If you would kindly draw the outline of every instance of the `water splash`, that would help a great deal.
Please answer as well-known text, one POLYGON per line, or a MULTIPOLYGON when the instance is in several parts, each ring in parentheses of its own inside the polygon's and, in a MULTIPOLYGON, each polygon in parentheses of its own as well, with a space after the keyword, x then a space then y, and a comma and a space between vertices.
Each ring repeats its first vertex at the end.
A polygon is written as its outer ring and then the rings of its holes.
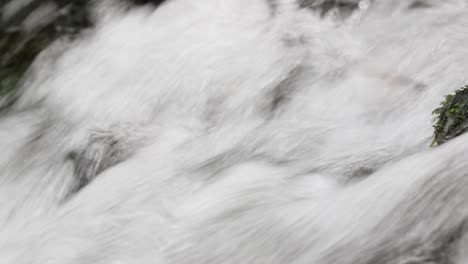
POLYGON ((17 104, 1 118, 0 131, 5 152, 0 156, 2 208, 0 218, 5 235, 0 242, 0 260, 18 263, 72 263, 76 262, 127 263, 407 263, 412 259, 437 263, 463 262, 463 223, 467 218, 466 135, 435 149, 428 148, 432 138, 431 113, 445 94, 466 83, 468 50, 464 47, 468 39, 466 10, 461 1, 356 1, 358 9, 348 18, 322 17, 307 9, 298 9, 294 1, 275 1, 274 5, 259 0, 205 1, 173 0, 156 9, 145 7, 129 10, 104 11, 106 4, 96 14, 106 14, 94 29, 75 42, 52 46, 35 62, 23 84, 17 104))

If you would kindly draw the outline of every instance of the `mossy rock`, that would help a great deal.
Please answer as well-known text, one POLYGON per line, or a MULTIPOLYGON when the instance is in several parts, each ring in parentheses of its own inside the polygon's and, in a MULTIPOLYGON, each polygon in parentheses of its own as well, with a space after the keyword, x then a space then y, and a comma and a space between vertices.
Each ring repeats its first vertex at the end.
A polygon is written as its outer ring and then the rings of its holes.
POLYGON ((440 107, 435 109, 433 112, 434 117, 434 139, 432 143, 432 146, 440 145, 462 134, 468 130, 468 85, 456 90, 454 94, 445 95, 445 100, 441 102, 440 107))

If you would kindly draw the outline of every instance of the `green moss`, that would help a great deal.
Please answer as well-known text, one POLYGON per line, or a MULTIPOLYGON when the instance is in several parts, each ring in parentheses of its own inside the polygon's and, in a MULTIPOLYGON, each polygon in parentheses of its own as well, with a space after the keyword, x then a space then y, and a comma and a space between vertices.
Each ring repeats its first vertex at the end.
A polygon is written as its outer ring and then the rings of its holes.
POLYGON ((433 110, 432 114, 435 116, 433 120, 434 124, 434 139, 431 146, 435 146, 440 145, 453 138, 463 133, 468 130, 468 84, 456 90, 454 94, 446 95, 444 99, 440 104, 440 107, 433 110))

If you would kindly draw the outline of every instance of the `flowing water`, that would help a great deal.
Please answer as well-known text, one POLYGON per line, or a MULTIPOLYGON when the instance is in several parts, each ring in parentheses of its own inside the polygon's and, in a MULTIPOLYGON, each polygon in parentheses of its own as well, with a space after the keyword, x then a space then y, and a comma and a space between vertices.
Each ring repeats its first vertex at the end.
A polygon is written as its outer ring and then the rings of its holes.
POLYGON ((465 223, 468 218, 467 137, 463 135, 437 148, 429 147, 433 138, 432 113, 445 95, 468 83, 468 22, 466 1, 406 1, 400 0, 346 1, 324 13, 318 10, 323 1, 304 1, 301 9, 296 1, 282 0, 170 0, 156 8, 148 6, 129 8, 108 0, 95 6, 95 26, 72 41, 58 40, 38 57, 23 80, 14 105, 0 118, 0 263, 136 263, 295 263, 334 264, 425 263, 468 264, 465 223))

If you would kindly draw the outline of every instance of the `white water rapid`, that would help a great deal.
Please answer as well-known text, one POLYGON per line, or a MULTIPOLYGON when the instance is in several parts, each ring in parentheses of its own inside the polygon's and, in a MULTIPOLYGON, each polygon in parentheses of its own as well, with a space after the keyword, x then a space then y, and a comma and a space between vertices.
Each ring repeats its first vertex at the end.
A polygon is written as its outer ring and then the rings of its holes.
MULTIPOLYGON (((13 105, 0 114, 0 264, 391 264, 468 264, 468 238, 465 224, 468 218, 468 136, 462 135, 438 147, 429 147, 433 138, 432 112, 447 94, 468 83, 468 8, 465 0, 405 0, 339 1, 341 6, 321 14, 318 7, 323 1, 264 0, 168 0, 160 6, 126 7, 116 1, 95 2, 94 27, 81 33, 75 40, 58 40, 39 55, 24 78, 13 105)), ((9 4, 8 15, 15 10, 15 4, 9 4)))

